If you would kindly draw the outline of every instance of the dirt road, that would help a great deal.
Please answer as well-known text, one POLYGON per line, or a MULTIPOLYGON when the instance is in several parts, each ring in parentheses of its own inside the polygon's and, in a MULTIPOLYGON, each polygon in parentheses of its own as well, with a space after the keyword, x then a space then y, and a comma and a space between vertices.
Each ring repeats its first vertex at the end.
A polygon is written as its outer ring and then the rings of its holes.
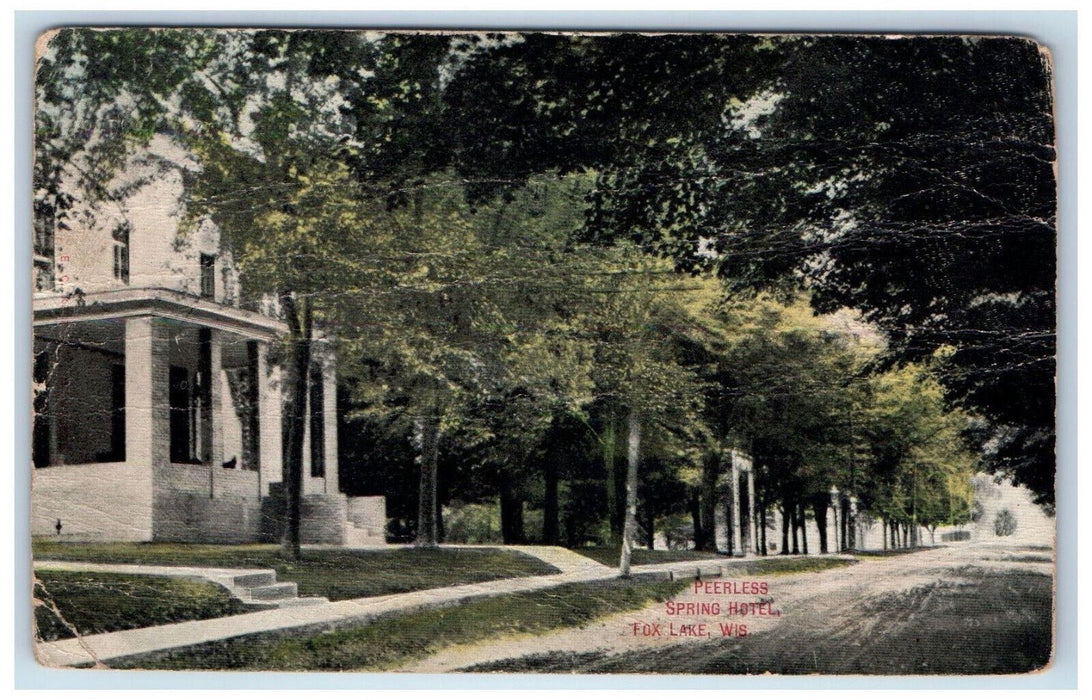
POLYGON ((670 602, 603 619, 583 628, 561 630, 542 636, 509 637, 476 645, 449 648, 402 670, 420 672, 469 671, 622 672, 740 674, 752 673, 897 674, 1021 673, 1044 667, 1051 654, 1054 561, 1049 547, 1000 539, 982 543, 960 543, 925 551, 882 557, 867 557, 849 567, 799 575, 714 579, 689 587, 670 602))

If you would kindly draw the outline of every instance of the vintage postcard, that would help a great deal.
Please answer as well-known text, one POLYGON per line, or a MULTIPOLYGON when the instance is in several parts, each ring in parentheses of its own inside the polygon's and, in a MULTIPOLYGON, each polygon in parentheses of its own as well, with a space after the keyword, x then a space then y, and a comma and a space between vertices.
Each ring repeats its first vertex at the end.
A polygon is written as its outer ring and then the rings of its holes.
POLYGON ((78 28, 43 33, 35 54, 31 521, 36 659, 44 666, 121 669, 516 673, 897 676, 1031 674, 1055 659, 1056 164, 1051 53, 1019 36, 365 31, 345 29, 78 28))

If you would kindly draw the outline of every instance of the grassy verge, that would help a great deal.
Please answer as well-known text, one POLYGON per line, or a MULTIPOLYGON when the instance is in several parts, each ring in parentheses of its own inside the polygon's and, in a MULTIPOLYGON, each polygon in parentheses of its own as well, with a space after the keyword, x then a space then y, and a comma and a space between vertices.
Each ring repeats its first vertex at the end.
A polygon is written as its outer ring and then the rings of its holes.
POLYGON ((246 612, 251 609, 232 597, 226 590, 214 584, 161 577, 79 572, 37 570, 34 595, 43 604, 35 606, 35 623, 39 639, 50 641, 74 637, 76 633, 88 635, 191 620, 215 618, 246 612))
POLYGON ((743 575, 760 575, 769 576, 790 575, 817 572, 857 564, 856 560, 841 558, 806 557, 780 558, 773 557, 762 559, 751 560, 728 565, 723 573, 727 577, 743 575))
MULTIPOLYGON (((634 549, 632 559, 632 565, 639 565, 665 563, 684 561, 696 561, 709 559, 724 558, 725 555, 714 553, 691 550, 658 550, 634 549)), ((574 548, 572 551, 592 559, 602 564, 613 567, 618 567, 620 558, 620 548, 611 546, 599 546, 595 547, 574 548)))
MULTIPOLYGON (((852 564, 852 560, 841 558, 827 558, 823 556, 809 557, 742 559, 728 565, 725 572, 726 576, 744 574, 768 574, 772 575, 811 572, 852 564)), ((642 550, 633 551, 633 564, 637 565, 686 562, 690 561, 699 562, 712 559, 726 559, 727 555, 693 550, 642 550)), ((604 547, 575 548, 573 551, 593 559, 602 564, 614 567, 618 565, 619 552, 616 548, 604 547)))
POLYGON ((935 549, 943 545, 935 546, 923 546, 903 548, 895 548, 884 550, 865 550, 853 551, 852 554, 857 557, 863 559, 877 559, 903 555, 935 549))
POLYGON ((217 545, 114 543, 65 543, 40 540, 33 543, 34 558, 109 563, 276 569, 279 581, 296 581, 301 595, 326 597, 333 600, 367 597, 508 578, 558 573, 557 569, 533 557, 517 552, 499 549, 423 549, 405 548, 368 551, 328 550, 304 550, 304 561, 296 564, 285 561, 276 545, 217 545))
POLYGON ((607 615, 641 608, 651 602, 666 600, 685 587, 687 582, 638 582, 617 580, 565 585, 547 589, 466 602, 456 606, 385 617, 369 624, 302 636, 254 636, 224 640, 180 650, 115 662, 110 665, 120 668, 195 670, 229 669, 252 670, 386 670, 452 645, 470 643, 513 633, 539 634, 556 628, 578 626, 607 615))

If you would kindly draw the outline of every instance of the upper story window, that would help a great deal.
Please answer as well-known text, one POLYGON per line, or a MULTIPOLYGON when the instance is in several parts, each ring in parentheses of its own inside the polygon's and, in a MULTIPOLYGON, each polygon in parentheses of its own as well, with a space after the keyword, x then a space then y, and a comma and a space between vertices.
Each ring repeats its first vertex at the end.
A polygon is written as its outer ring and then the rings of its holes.
POLYGON ((200 297, 212 299, 215 297, 215 271, 216 255, 202 253, 200 256, 200 297))
POLYGON ((113 268, 114 278, 125 284, 129 284, 130 278, 130 253, 129 249, 130 229, 128 222, 124 222, 117 225, 112 232, 113 244, 113 268))

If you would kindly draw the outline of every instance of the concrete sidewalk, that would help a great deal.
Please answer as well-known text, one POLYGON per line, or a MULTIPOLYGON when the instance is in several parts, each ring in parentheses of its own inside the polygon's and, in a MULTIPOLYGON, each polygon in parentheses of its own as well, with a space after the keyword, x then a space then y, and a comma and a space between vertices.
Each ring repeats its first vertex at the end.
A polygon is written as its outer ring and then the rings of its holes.
MULTIPOLYGON (((102 665, 113 659, 185 647, 240 636, 289 630, 308 632, 370 622, 381 615, 414 611, 457 604, 471 600, 538 590, 566 584, 613 579, 618 571, 561 548, 526 547, 527 553, 540 556, 532 550, 557 549, 568 554, 548 553, 543 558, 560 569, 562 573, 543 576, 504 579, 486 582, 373 597, 262 611, 208 620, 191 621, 139 629, 85 636, 72 639, 37 643, 36 652, 39 662, 48 666, 102 665)), ((715 577, 724 575, 727 566, 748 560, 728 558, 637 566, 633 567, 633 575, 669 578, 715 577)), ((74 569, 82 564, 70 563, 74 569)))

